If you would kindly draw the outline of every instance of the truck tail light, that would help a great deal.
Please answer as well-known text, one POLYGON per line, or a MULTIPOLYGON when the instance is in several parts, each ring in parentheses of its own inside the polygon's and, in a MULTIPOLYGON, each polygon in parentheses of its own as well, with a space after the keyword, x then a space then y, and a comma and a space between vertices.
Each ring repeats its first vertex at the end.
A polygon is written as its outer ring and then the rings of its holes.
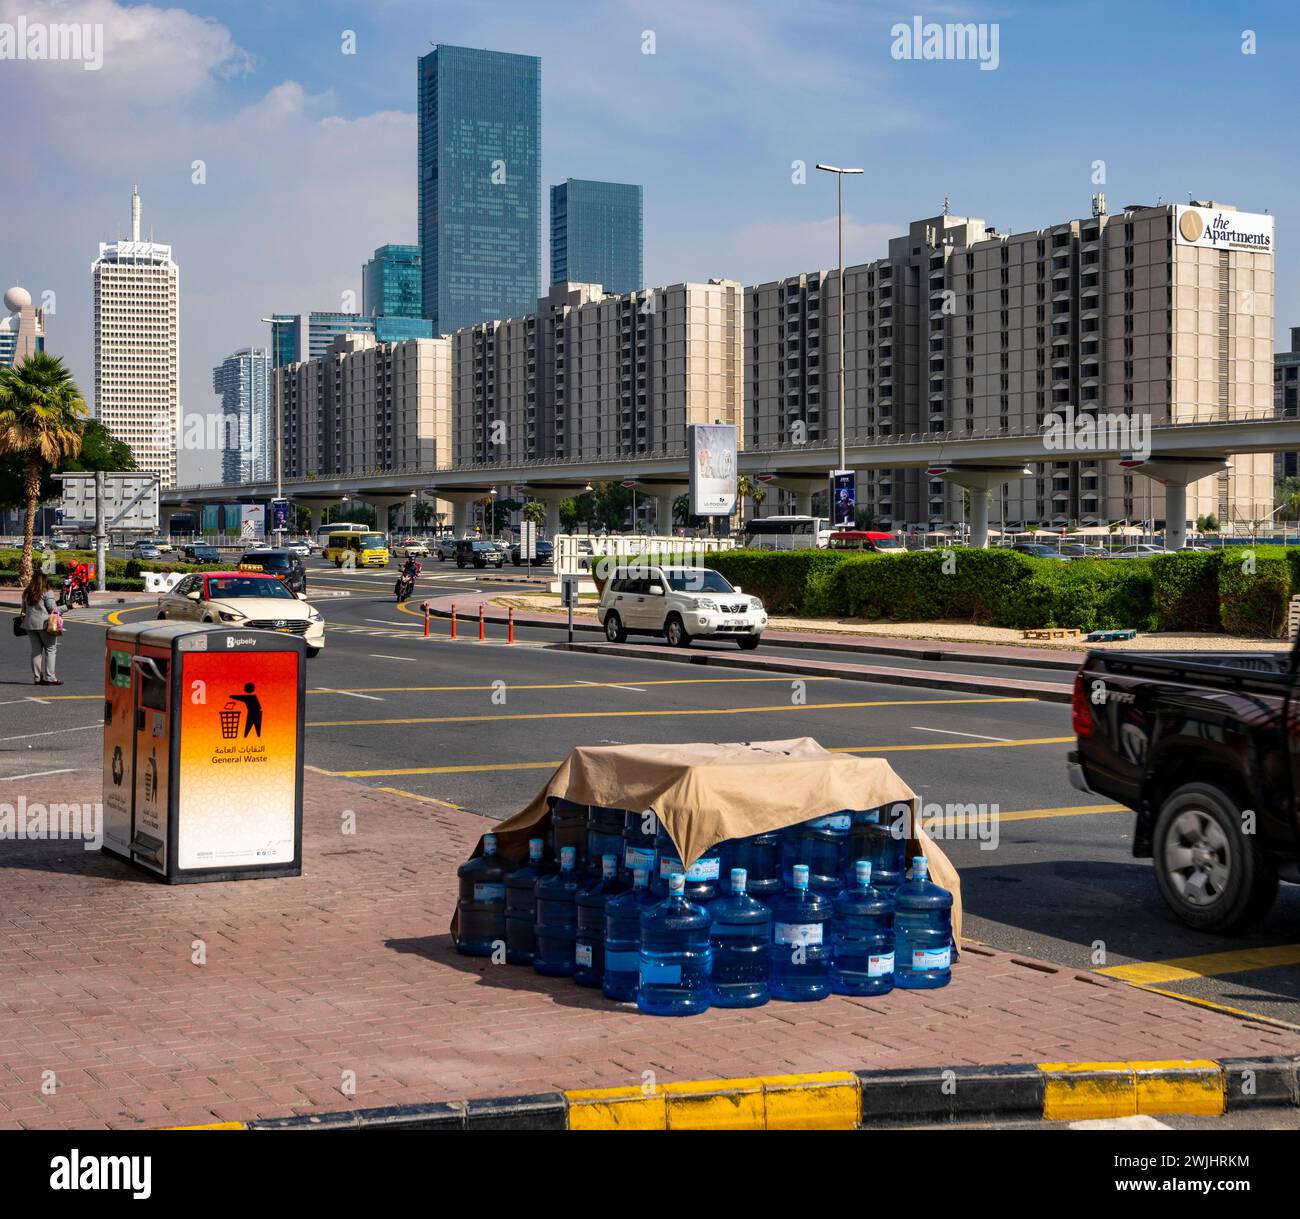
POLYGON ((1072 701, 1072 727, 1078 737, 1090 736, 1093 732, 1093 721, 1086 690, 1085 673, 1081 670, 1075 676, 1072 701))

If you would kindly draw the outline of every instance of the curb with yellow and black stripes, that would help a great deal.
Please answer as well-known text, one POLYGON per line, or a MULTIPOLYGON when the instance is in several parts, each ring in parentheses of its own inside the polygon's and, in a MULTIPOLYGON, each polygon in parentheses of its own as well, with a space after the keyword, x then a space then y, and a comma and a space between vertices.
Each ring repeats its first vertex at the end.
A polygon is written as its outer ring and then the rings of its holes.
POLYGON ((1145 1115, 1218 1115, 1263 1107, 1300 1106, 1300 1057, 1264 1057, 1204 1060, 1115 1061, 850 1071, 684 1082, 389 1107, 220 1124, 221 1129, 327 1129, 372 1128, 519 1130, 659 1130, 682 1129, 743 1130, 849 1130, 875 1126, 906 1126, 969 1121, 1077 1120, 1145 1115))

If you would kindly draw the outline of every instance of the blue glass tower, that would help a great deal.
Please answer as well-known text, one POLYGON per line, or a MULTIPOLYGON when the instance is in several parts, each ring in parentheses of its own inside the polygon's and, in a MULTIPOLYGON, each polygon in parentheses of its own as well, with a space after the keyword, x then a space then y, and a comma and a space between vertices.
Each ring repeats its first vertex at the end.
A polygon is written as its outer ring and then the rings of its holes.
POLYGON ((272 331, 271 354, 274 367, 322 358, 336 338, 347 333, 374 334, 377 342, 393 342, 413 338, 433 338, 433 324, 426 319, 407 317, 366 316, 352 313, 313 312, 305 315, 273 314, 270 320, 272 331))
POLYGON ((540 293, 540 60, 536 57, 442 45, 419 59, 419 234, 423 275, 422 317, 432 320, 434 333, 445 334, 476 323, 534 313, 540 293))
POLYGON ((607 292, 622 294, 643 289, 643 191, 642 186, 607 182, 571 179, 551 187, 551 284, 566 282, 600 283, 607 292))
POLYGON ((410 318, 420 318, 422 306, 421 252, 419 246, 390 244, 376 248, 373 256, 363 269, 362 297, 363 305, 362 312, 366 317, 378 316, 410 318))

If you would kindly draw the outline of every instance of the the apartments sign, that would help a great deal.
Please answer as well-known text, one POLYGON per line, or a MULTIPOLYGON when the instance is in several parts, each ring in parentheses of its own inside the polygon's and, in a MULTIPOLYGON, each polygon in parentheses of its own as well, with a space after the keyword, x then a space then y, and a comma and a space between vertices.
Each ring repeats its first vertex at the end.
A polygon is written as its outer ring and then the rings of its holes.
POLYGON ((1272 253, 1274 240, 1274 217, 1270 215, 1238 212, 1191 206, 1176 207, 1175 227, 1177 244, 1224 249, 1241 249, 1272 253))

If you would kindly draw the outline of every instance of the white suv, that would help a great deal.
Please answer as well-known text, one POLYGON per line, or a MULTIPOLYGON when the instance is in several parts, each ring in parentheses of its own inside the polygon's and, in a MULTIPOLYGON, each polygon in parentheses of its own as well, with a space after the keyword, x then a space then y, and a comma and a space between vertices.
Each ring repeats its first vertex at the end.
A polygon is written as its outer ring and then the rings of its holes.
POLYGON ((706 568, 641 565, 614 569, 603 590, 598 611, 608 641, 622 643, 629 634, 661 634, 671 646, 688 647, 694 638, 734 638, 742 650, 756 649, 768 619, 761 601, 733 587, 717 572, 706 568))

